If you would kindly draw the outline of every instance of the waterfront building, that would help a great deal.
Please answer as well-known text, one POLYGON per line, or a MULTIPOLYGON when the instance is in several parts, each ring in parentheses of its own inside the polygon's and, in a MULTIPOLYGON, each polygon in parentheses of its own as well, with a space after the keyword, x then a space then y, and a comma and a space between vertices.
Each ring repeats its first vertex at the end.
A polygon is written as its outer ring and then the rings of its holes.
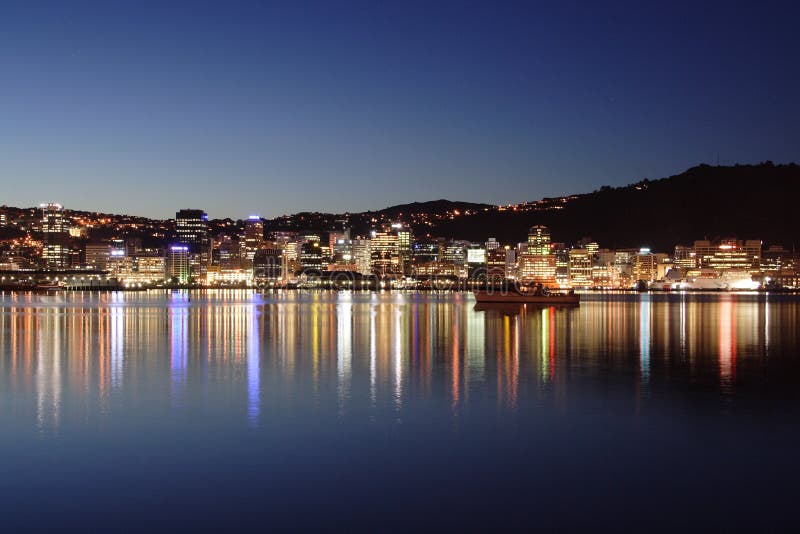
POLYGON ((107 243, 86 243, 84 250, 84 263, 88 268, 98 270, 106 270, 110 254, 110 245, 107 243))
POLYGON ((190 261, 189 246, 180 244, 182 245, 172 245, 167 249, 165 261, 165 278, 172 283, 183 284, 188 284, 190 280, 190 261))
POLYGON ((371 242, 367 239, 360 238, 352 240, 352 252, 353 256, 352 261, 356 266, 359 273, 363 275, 367 275, 371 273, 371 242))
POLYGON ((765 251, 763 251, 761 261, 761 271, 766 274, 775 273, 782 271, 795 269, 798 265, 797 259, 793 253, 782 246, 776 245, 772 245, 765 251))
POLYGON ((651 282, 656 280, 658 275, 658 259, 656 255, 651 252, 649 248, 641 248, 639 253, 633 256, 632 271, 632 276, 634 281, 639 282, 637 281, 651 282))
POLYGON ((414 242, 412 245, 412 261, 415 265, 439 261, 440 257, 440 243, 435 241, 426 241, 424 242, 414 242))
POLYGON ((321 271, 324 267, 322 250, 318 241, 307 241, 301 245, 301 250, 299 259, 300 265, 300 269, 304 271, 312 270, 317 271, 321 271))
POLYGON ((505 249, 505 276, 512 279, 517 276, 517 257, 516 250, 507 246, 505 249))
POLYGON ((371 268, 372 272, 383 276, 388 275, 396 274, 400 272, 401 261, 399 252, 398 241, 398 236, 396 232, 377 231, 373 231, 370 238, 371 268))
POLYGON ((734 238, 727 238, 714 242, 707 240, 699 240, 694 242, 694 250, 697 268, 710 268, 720 270, 741 270, 757 272, 760 268, 762 242, 758 240, 738 240, 734 238))
POLYGON ((134 282, 145 284, 151 284, 164 281, 165 265, 165 257, 157 252, 149 253, 145 253, 140 251, 134 258, 135 272, 134 282))
POLYGON ((544 226, 538 225, 530 228, 525 252, 520 255, 517 270, 517 278, 527 283, 537 283, 550 287, 557 286, 556 275, 556 256, 551 253, 551 238, 549 229, 544 226))
POLYGON ((692 269, 697 268, 695 248, 681 245, 676 245, 674 249, 673 258, 673 263, 675 267, 686 269, 692 269))
POLYGON ((492 281, 501 281, 508 277, 506 257, 508 249, 495 247, 486 251, 486 278, 492 281))
POLYGON ((556 283, 559 287, 569 287, 569 265, 570 259, 569 252, 564 243, 551 243, 551 254, 555 256, 555 261, 556 269, 555 273, 556 283))
POLYGON ((353 241, 348 238, 340 237, 332 246, 332 257, 333 263, 348 264, 353 262, 353 241))
POLYGON ((533 284, 540 283, 548 287, 553 287, 557 285, 555 273, 556 273, 556 259, 555 255, 528 254, 523 254, 519 259, 517 271, 517 278, 524 282, 533 284))
POLYGON ((571 249, 569 252, 569 285, 573 287, 588 288, 592 286, 593 280, 593 268, 592 253, 585 247, 580 249, 571 249))
POLYGON ((254 257, 253 264, 253 279, 256 284, 264 284, 275 283, 283 279, 285 273, 284 268, 285 264, 283 250, 276 246, 268 246, 257 251, 254 257))
POLYGON ((466 258, 467 276, 472 279, 475 278, 486 278, 486 270, 487 252, 485 248, 478 244, 471 244, 466 251, 467 253, 466 258))

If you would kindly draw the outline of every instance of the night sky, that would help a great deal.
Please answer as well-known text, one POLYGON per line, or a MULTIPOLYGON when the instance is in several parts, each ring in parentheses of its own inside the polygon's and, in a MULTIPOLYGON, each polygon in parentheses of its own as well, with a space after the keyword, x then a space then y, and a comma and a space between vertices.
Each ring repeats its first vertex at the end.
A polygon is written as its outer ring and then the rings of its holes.
POLYGON ((303 210, 360 211, 411 201, 444 198, 495 203, 529 200, 671 175, 698 163, 800 162, 799 3, 700 3, 613 3, 383 2, 206 2, 2 2, 0 10, 0 204, 27 206, 54 200, 70 208, 166 217, 183 207, 203 208, 213 217, 274 216, 303 210))

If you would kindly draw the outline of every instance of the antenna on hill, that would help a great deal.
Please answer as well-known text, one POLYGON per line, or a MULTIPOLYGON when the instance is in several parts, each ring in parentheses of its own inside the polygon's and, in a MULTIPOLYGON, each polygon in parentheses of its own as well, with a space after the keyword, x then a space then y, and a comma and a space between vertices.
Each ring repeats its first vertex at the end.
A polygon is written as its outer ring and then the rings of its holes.
POLYGON ((720 165, 720 163, 719 152, 717 152, 716 166, 719 167, 720 165))

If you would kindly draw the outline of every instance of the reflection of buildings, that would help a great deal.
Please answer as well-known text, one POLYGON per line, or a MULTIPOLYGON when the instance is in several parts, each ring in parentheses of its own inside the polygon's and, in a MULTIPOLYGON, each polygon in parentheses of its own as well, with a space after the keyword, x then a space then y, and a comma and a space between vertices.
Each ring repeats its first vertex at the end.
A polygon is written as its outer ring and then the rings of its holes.
POLYGON ((794 327, 800 319, 800 306, 726 295, 711 300, 685 295, 636 297, 637 301, 588 300, 577 309, 525 308, 478 311, 460 295, 440 297, 408 293, 274 293, 266 299, 245 291, 203 295, 188 302, 186 293, 172 293, 168 302, 153 293, 67 295, 64 306, 42 306, 35 296, 15 296, 0 314, 0 374, 8 383, 7 391, 30 403, 30 424, 47 431, 85 422, 92 417, 116 417, 122 407, 144 403, 154 408, 188 405, 236 411, 231 424, 256 425, 304 408, 329 417, 367 417, 392 423, 420 405, 462 417, 477 403, 497 403, 501 411, 535 405, 567 406, 566 400, 585 394, 601 380, 621 383, 642 402, 642 391, 675 383, 713 389, 727 395, 754 375, 742 372, 742 365, 759 365, 777 347, 784 352, 800 348, 800 335, 794 327), (262 392, 268 392, 277 402, 262 403, 262 392))

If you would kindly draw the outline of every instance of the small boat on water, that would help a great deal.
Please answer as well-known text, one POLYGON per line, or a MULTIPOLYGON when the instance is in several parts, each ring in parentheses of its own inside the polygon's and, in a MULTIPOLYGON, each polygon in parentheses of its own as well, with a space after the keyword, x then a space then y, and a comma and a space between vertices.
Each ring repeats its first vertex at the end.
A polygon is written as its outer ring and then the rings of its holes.
POLYGON ((571 291, 567 292, 549 292, 546 288, 521 286, 511 286, 495 289, 482 289, 473 291, 477 303, 509 303, 530 304, 553 305, 578 305, 580 301, 580 296, 571 291))

